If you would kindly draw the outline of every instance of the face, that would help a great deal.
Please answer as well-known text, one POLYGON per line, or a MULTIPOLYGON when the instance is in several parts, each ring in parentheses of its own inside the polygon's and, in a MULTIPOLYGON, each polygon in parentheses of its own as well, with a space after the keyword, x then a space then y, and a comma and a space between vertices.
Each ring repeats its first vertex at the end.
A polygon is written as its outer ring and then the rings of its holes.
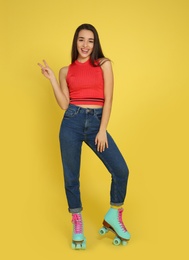
POLYGON ((78 35, 77 44, 78 55, 78 59, 80 62, 84 62, 88 60, 89 59, 91 54, 93 50, 94 44, 94 35, 92 31, 83 29, 83 30, 80 31, 78 35))

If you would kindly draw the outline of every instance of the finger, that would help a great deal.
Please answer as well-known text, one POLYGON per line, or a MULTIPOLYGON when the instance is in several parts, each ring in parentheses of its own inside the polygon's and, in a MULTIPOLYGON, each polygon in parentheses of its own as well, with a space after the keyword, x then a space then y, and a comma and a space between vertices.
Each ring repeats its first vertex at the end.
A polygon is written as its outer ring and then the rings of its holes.
POLYGON ((42 64, 38 63, 37 65, 42 69, 43 69, 43 68, 42 64))
POLYGON ((105 150, 105 146, 102 142, 99 146, 99 151, 102 152, 105 150))
POLYGON ((104 148, 104 146, 101 142, 100 148, 100 152, 103 152, 104 148))
POLYGON ((97 144, 97 150, 99 153, 100 148, 99 144, 97 144))
POLYGON ((101 146, 100 148, 100 144, 97 140, 97 151, 100 152, 101 146))
POLYGON ((44 59, 43 61, 46 67, 49 67, 46 61, 44 59))

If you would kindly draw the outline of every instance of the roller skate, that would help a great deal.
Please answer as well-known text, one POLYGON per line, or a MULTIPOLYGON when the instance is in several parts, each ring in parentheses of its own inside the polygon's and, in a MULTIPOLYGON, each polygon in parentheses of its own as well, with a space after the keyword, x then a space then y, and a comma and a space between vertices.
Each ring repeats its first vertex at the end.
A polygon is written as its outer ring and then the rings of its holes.
POLYGON ((105 235, 108 231, 111 231, 116 234, 116 236, 113 240, 113 244, 117 246, 121 244, 125 246, 130 239, 130 234, 127 230, 123 222, 122 217, 123 209, 121 208, 117 209, 111 208, 110 209, 105 216, 103 223, 103 227, 99 230, 99 234, 101 235, 105 235))
POLYGON ((72 249, 80 250, 81 249, 86 249, 86 239, 83 234, 83 226, 82 217, 80 213, 75 213, 73 214, 72 215, 73 230, 72 239, 72 249))

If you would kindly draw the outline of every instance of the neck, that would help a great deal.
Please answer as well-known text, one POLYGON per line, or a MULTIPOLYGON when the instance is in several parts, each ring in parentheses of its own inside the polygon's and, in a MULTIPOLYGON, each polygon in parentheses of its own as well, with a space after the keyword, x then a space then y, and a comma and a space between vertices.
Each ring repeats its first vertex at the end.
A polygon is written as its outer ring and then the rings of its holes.
POLYGON ((83 63, 84 63, 90 59, 90 57, 84 58, 78 57, 77 60, 78 62, 83 63))

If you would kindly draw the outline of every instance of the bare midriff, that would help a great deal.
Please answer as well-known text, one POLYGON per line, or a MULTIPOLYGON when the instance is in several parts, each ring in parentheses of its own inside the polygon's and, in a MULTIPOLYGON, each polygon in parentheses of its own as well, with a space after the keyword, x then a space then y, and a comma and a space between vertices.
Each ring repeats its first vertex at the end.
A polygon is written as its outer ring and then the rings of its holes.
POLYGON ((85 105, 76 105, 83 108, 89 108, 94 109, 99 108, 103 108, 103 106, 95 105, 89 105, 83 104, 85 105))

